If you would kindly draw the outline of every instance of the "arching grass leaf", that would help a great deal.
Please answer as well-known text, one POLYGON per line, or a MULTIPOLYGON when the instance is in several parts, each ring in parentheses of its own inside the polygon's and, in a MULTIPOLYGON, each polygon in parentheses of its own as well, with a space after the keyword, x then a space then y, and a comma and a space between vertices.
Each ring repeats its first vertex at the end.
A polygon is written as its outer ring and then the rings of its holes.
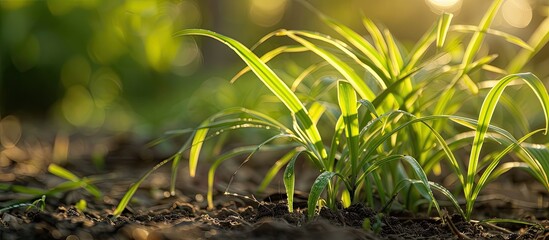
POLYGON ((328 184, 331 179, 336 175, 336 173, 327 171, 325 171, 320 174, 316 179, 313 184, 309 193, 308 204, 308 212, 307 214, 309 219, 312 219, 314 216, 318 200, 319 200, 320 196, 328 184))

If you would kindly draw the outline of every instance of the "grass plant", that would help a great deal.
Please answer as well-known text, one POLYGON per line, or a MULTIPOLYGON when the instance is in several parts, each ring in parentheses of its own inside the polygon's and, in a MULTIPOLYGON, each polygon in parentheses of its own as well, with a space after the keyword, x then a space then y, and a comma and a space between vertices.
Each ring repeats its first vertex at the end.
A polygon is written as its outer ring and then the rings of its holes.
POLYGON ((308 215, 312 219, 320 201, 330 208, 336 208, 339 201, 345 206, 358 202, 382 209, 388 209, 396 202, 401 202, 405 208, 416 209, 420 203, 433 207, 443 216, 433 190, 448 198, 466 219, 471 219, 475 201, 486 184, 513 168, 525 169, 549 190, 549 152, 547 145, 526 143, 533 135, 549 130, 549 95, 542 81, 532 73, 518 73, 526 64, 548 41, 546 20, 527 43, 515 36, 489 28, 503 0, 495 0, 488 10, 478 26, 452 25, 452 14, 442 14, 438 20, 413 47, 407 48, 396 40, 388 30, 381 28, 365 16, 362 23, 369 35, 366 37, 305 4, 341 37, 301 30, 280 30, 264 36, 255 47, 249 48, 232 38, 205 29, 187 29, 175 33, 175 37, 202 36, 212 38, 232 49, 247 66, 232 81, 251 70, 285 108, 289 121, 281 121, 258 111, 242 108, 231 108, 212 115, 197 128, 177 131, 177 134, 190 134, 189 139, 176 154, 160 163, 136 182, 125 195, 113 215, 119 216, 141 183, 150 173, 168 162, 172 162, 172 193, 181 160, 188 151, 190 176, 195 176, 200 154, 205 142, 223 133, 246 128, 263 129, 272 135, 259 144, 236 148, 217 157, 210 168, 208 179, 208 207, 213 208, 213 189, 215 170, 225 161, 241 155, 246 156, 243 164, 250 160, 257 151, 286 149, 287 153, 273 165, 260 185, 260 190, 265 189, 276 174, 284 168, 283 177, 289 212, 293 211, 293 199, 297 172, 295 168, 296 160, 309 159, 319 174, 309 190, 308 215), (540 103, 545 123, 540 129, 529 131, 518 139, 508 131, 493 124, 492 118, 499 102, 514 115, 509 117, 519 123, 527 122, 505 94, 506 86, 518 83, 529 87, 540 103), (291 83, 284 82, 268 64, 282 54, 290 54, 298 52, 309 52, 320 59, 311 64, 291 83), (498 55, 492 54, 482 55, 480 50, 488 34, 522 48, 521 53, 506 68, 490 65, 498 55), (429 181, 428 177, 438 175, 445 166, 449 168, 456 178, 465 199, 465 207, 458 205, 459 196, 437 183, 429 181), (283 45, 259 56, 252 50, 275 37, 285 37, 294 40, 298 45, 283 45), (479 102, 478 115, 474 117, 463 116, 466 101, 479 102), (335 77, 314 78, 314 73, 327 68, 336 70, 335 77), (504 156, 513 152, 521 161, 502 163, 504 156), (467 45, 460 45, 461 40, 473 33, 467 45), (486 142, 492 142, 500 147, 484 148, 486 142), (464 156, 464 148, 470 151, 469 157, 464 156))
POLYGON ((36 201, 42 199, 42 203, 46 196, 51 196, 78 189, 83 189, 97 199, 102 199, 103 193, 93 184, 102 179, 91 177, 85 177, 81 178, 68 170, 56 164, 50 164, 48 167, 48 172, 66 180, 49 189, 45 189, 12 184, 0 183, 0 190, 2 191, 18 193, 24 195, 19 199, 3 203, 6 207, 2 209, 10 209, 15 207, 35 205, 36 207, 38 202, 33 202, 32 204, 24 203, 30 200, 40 198, 36 201))

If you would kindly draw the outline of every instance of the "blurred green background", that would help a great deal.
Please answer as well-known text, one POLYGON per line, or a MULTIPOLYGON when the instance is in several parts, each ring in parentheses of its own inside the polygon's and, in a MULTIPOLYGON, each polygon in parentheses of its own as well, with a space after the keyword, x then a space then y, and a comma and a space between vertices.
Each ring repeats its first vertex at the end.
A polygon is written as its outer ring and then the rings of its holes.
MULTIPOLYGON (((233 106, 241 106, 259 109, 270 107, 257 100, 266 90, 249 74, 232 86, 229 81, 244 65, 229 49, 212 40, 200 38, 172 38, 175 31, 187 28, 205 28, 233 37, 250 47, 264 35, 280 28, 310 30, 333 34, 316 16, 295 0, 181 0, 177 1, 153 0, 0 0, 0 118, 13 114, 24 122, 46 123, 53 129, 66 132, 81 132, 87 134, 133 132, 147 136, 156 136, 169 129, 196 126, 198 122, 219 110, 233 106)), ((404 44, 413 44, 435 22, 440 12, 449 11, 455 14, 454 23, 477 24, 492 0, 344 0, 340 1, 314 0, 308 1, 321 11, 362 33, 361 19, 363 15, 386 27, 404 44)), ((519 36, 525 41, 542 20, 549 15, 546 0, 506 0, 492 27, 519 36)), ((298 73, 308 65, 300 65, 300 57, 282 56, 275 67, 290 73, 298 73)), ((534 59, 532 70, 542 79, 547 79, 547 49, 534 59)), ((517 48, 499 49, 500 61, 505 61, 505 54, 512 56, 517 48)), ((267 50, 279 45, 276 41, 287 43, 288 39, 278 39, 267 43, 267 50)), ((498 47, 499 41, 490 46, 498 47)))

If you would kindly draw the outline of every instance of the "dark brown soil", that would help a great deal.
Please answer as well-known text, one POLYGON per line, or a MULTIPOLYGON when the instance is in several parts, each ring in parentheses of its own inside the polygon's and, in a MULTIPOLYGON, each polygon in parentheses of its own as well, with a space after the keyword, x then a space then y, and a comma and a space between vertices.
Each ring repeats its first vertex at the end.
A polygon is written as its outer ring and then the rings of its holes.
POLYGON ((163 198, 154 203, 150 201, 151 207, 128 208, 121 217, 114 220, 110 219, 113 207, 108 197, 105 201, 95 201, 88 197, 88 209, 82 212, 76 209, 74 205, 66 204, 73 196, 81 194, 80 190, 71 197, 69 193, 60 198, 52 197, 48 198, 45 210, 41 211, 35 208, 27 209, 23 207, 6 211, 1 214, 0 225, 0 239, 6 240, 13 239, 316 239, 459 239, 461 235, 473 239, 546 239, 549 235, 549 224, 547 220, 537 222, 541 225, 527 226, 516 224, 505 224, 505 228, 465 221, 458 215, 449 215, 444 224, 439 218, 427 218, 415 217, 405 213, 379 214, 371 209, 359 204, 335 211, 324 208, 311 222, 307 220, 303 209, 299 209, 293 213, 289 213, 284 202, 260 202, 256 204, 243 204, 242 200, 222 197, 224 203, 211 211, 203 209, 203 203, 186 197, 178 197, 163 198), (365 219, 369 219, 371 223, 380 223, 379 228, 375 228, 378 232, 364 230, 362 226, 365 219), (452 231, 451 225, 458 231, 452 231))
MULTIPOLYGON (((96 170, 86 158, 73 160, 66 166, 80 176, 96 176, 100 181, 95 184, 105 195, 100 199, 95 199, 84 190, 80 189, 46 197, 45 210, 24 206, 0 210, 0 240, 23 239, 302 239, 521 239, 549 239, 549 208, 525 207, 511 200, 497 200, 479 201, 475 217, 480 218, 504 217, 537 223, 533 225, 510 223, 494 225, 474 221, 468 222, 458 215, 450 213, 442 220, 437 217, 428 217, 402 212, 379 213, 372 209, 359 204, 336 210, 322 209, 313 220, 307 220, 305 200, 297 200, 295 212, 289 213, 283 200, 284 196, 276 193, 265 197, 259 201, 219 194, 215 197, 216 209, 207 210, 204 196, 206 179, 191 179, 180 174, 177 196, 171 197, 165 193, 169 180, 169 166, 152 175, 143 184, 121 217, 112 220, 112 212, 130 184, 153 165, 154 161, 136 161, 148 155, 143 153, 135 155, 135 147, 109 155, 106 169, 96 170), (77 210, 76 204, 81 198, 87 202, 87 208, 83 211, 77 210), (367 230, 363 228, 364 220, 368 218, 373 227, 367 230)), ((14 161, 1 169, 0 175, 15 174, 12 180, 2 182, 48 189, 64 180, 41 170, 33 174, 21 172, 17 166, 28 162, 14 161)), ((28 196, 0 190, 0 208, 13 205, 15 199, 30 204, 34 199, 28 199, 28 196)), ((251 176, 254 172, 243 169, 238 173, 251 176)), ((249 186, 258 186, 255 182, 245 183, 249 186)), ((225 181, 221 175, 219 181, 225 181)))

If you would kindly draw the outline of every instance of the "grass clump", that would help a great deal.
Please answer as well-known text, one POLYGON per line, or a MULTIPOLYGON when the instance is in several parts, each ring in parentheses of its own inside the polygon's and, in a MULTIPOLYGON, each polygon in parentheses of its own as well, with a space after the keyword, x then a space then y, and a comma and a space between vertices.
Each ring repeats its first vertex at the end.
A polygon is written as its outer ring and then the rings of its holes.
POLYGON ((181 130, 178 134, 190 133, 189 141, 173 156, 160 163, 132 186, 114 212, 114 217, 119 216, 142 181, 156 169, 172 160, 172 194, 174 189, 175 177, 184 154, 188 151, 190 175, 194 177, 204 142, 224 132, 245 128, 263 129, 273 134, 261 143, 233 149, 217 157, 210 168, 208 179, 208 206, 213 208, 213 185, 215 172, 220 163, 240 155, 246 155, 245 164, 257 151, 286 149, 287 153, 272 166, 260 186, 260 190, 265 189, 276 174, 285 166, 283 177, 289 212, 293 211, 293 200, 296 177, 295 163, 304 155, 319 172, 310 189, 308 203, 308 216, 312 219, 319 201, 331 208, 336 208, 339 201, 348 206, 353 203, 364 203, 372 207, 387 209, 396 202, 413 211, 421 203, 435 208, 442 217, 441 210, 433 192, 439 192, 453 203, 459 213, 470 220, 477 196, 486 184, 513 168, 525 169, 549 190, 549 151, 546 145, 525 143, 530 137, 541 132, 547 133, 549 121, 549 95, 541 80, 531 73, 518 73, 531 57, 547 43, 547 24, 542 24, 527 44, 518 37, 489 28, 502 1, 495 0, 477 26, 451 25, 452 14, 442 14, 439 19, 412 48, 408 49, 398 42, 388 30, 380 28, 368 18, 362 19, 368 38, 324 15, 305 3, 315 13, 342 38, 303 30, 280 30, 267 35, 260 40, 256 47, 275 37, 287 37, 298 44, 281 46, 259 56, 235 39, 210 31, 201 29, 187 29, 176 33, 176 37, 203 36, 215 39, 232 49, 247 65, 234 80, 248 71, 253 72, 261 82, 285 107, 289 121, 281 121, 258 111, 242 108, 233 108, 222 111, 205 120, 197 129, 181 130), (505 94, 506 87, 520 80, 530 88, 540 103, 545 120, 544 126, 517 139, 508 131, 491 123, 497 105, 501 104, 512 113, 508 118, 521 122, 527 122, 505 94), (267 64, 279 55, 297 52, 310 52, 320 60, 311 64, 289 85, 267 64), (505 68, 490 65, 498 55, 481 55, 480 49, 487 35, 493 35, 522 48, 522 53, 505 68), (446 166, 456 178, 466 203, 463 209, 458 203, 457 196, 440 184, 428 180, 428 176, 437 176, 446 166), (477 117, 467 117, 466 102, 481 102, 477 117), (314 73, 328 68, 338 72, 330 77, 315 78, 314 73), (500 164, 504 156, 514 152, 520 161, 500 164), (469 43, 464 47, 459 43, 471 33, 469 43), (485 142, 495 142, 499 147, 484 148, 485 142), (469 147, 470 155, 465 158, 463 149, 469 147), (499 79, 491 82, 487 76, 499 79))
POLYGON ((48 172, 56 176, 66 180, 49 189, 45 189, 5 183, 0 183, 0 191, 19 193, 23 196, 19 199, 2 203, 4 207, 0 209, 0 213, 14 208, 27 207, 27 209, 34 208, 44 210, 46 197, 59 195, 77 189, 83 189, 89 194, 97 199, 102 199, 103 193, 93 184, 102 179, 91 177, 85 177, 81 178, 70 171, 56 164, 50 164, 48 167, 48 172), (31 204, 27 201, 31 201, 35 199, 31 204))

